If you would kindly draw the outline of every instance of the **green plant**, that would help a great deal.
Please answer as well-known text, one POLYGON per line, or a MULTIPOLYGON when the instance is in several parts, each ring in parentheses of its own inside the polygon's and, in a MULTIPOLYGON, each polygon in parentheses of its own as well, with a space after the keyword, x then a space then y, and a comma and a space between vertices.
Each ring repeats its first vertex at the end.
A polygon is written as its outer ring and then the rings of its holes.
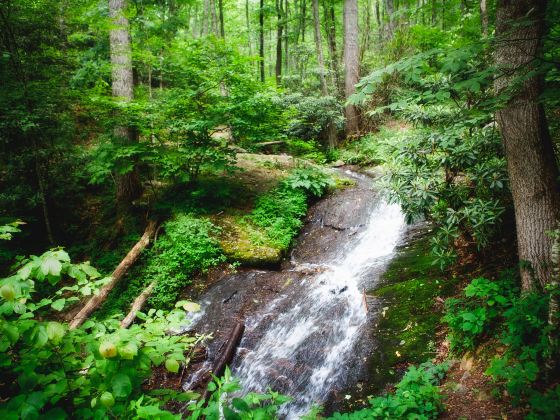
POLYGON ((442 320, 449 325, 449 333, 448 337, 453 351, 460 352, 473 349, 483 338, 492 335, 499 317, 503 316, 504 310, 512 305, 512 283, 509 276, 505 275, 500 281, 493 281, 483 278, 475 278, 464 290, 464 298, 446 300, 446 314, 442 320))
POLYGON ((327 189, 335 184, 333 178, 321 170, 310 167, 308 168, 301 168, 293 170, 288 177, 288 178, 283 181, 283 185, 294 190, 302 190, 308 195, 317 197, 321 197, 325 193, 327 189))
POLYGON ((208 220, 185 214, 176 216, 173 220, 166 222, 164 226, 165 234, 161 236, 151 249, 143 275, 146 283, 157 282, 149 301, 150 306, 157 308, 171 308, 175 302, 180 291, 191 282, 192 276, 199 272, 206 272, 209 268, 225 261, 218 241, 215 237, 219 229, 208 220))
POLYGON ((290 401, 290 398, 280 394, 271 390, 264 394, 250 393, 242 397, 227 398, 229 394, 233 394, 242 389, 236 379, 232 378, 230 370, 226 366, 224 376, 220 378, 213 376, 213 381, 208 384, 208 390, 212 393, 207 403, 202 400, 195 403, 191 403, 187 408, 191 413, 189 418, 195 420, 203 416, 209 420, 217 420, 223 418, 227 420, 272 419, 277 418, 277 413, 280 406, 290 401))
POLYGON ((102 283, 96 270, 87 263, 73 264, 64 250, 59 248, 17 262, 14 273, 0 281, 1 287, 9 287, 13 293, 2 293, 0 308, 0 374, 3 379, 3 398, 0 404, 0 418, 36 418, 40 416, 51 418, 63 418, 71 415, 80 418, 115 416, 127 418, 143 416, 148 411, 171 415, 159 408, 169 399, 190 400, 194 394, 168 392, 157 398, 142 390, 142 383, 151 373, 152 366, 160 365, 168 359, 185 361, 185 354, 200 338, 194 337, 166 335, 166 330, 184 324, 185 311, 177 311, 166 314, 161 311, 138 315, 143 322, 133 325, 128 329, 122 329, 116 319, 104 322, 86 321, 79 329, 69 330, 66 325, 56 320, 56 314, 79 297, 91 295, 102 283))
POLYGON ((438 386, 448 369, 448 364, 433 365, 430 361, 417 366, 411 366, 397 385, 395 393, 370 400, 370 407, 351 413, 336 413, 330 418, 335 419, 395 419, 399 418, 420 419, 435 419, 443 409, 440 392, 438 386))

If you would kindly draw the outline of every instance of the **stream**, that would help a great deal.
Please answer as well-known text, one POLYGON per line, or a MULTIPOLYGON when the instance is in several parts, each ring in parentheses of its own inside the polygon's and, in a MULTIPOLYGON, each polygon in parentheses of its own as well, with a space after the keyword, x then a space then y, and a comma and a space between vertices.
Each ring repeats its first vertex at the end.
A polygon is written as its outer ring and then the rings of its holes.
POLYGON ((311 207, 305 225, 288 260, 284 262, 279 271, 247 269, 226 275, 213 285, 200 299, 201 311, 193 315, 191 328, 201 333, 212 333, 214 338, 208 345, 208 358, 199 371, 187 378, 185 388, 196 382, 201 372, 210 366, 227 338, 227 334, 238 319, 245 322, 245 332, 231 367, 233 375, 239 379, 245 392, 265 392, 269 387, 294 399, 279 412, 282 418, 297 419, 306 414, 314 404, 324 404, 338 392, 354 385, 367 371, 366 358, 375 348, 375 336, 367 325, 380 316, 382 303, 364 293, 376 285, 399 244, 405 240, 407 228, 399 207, 386 202, 369 177, 347 170, 344 174, 356 181, 356 186, 337 191, 311 207))

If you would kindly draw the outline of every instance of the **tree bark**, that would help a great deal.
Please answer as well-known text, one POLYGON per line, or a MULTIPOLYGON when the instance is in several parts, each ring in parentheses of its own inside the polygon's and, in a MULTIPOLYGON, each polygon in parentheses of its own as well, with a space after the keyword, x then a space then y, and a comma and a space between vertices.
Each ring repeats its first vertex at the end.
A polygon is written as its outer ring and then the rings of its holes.
POLYGON ((152 291, 155 286, 155 282, 152 282, 134 301, 129 312, 125 318, 121 321, 120 326, 122 328, 128 328, 132 324, 136 317, 138 312, 142 309, 150 295, 152 291))
POLYGON ((225 38, 224 16, 223 7, 223 0, 218 0, 219 20, 220 34, 221 38, 225 38))
POLYGON ((333 77, 332 83, 335 88, 335 91, 338 96, 343 97, 343 93, 341 90, 340 73, 336 42, 336 23, 334 7, 332 0, 326 0, 323 4, 325 20, 327 39, 329 54, 329 61, 331 70, 333 77))
MULTIPOLYGON (((110 51, 112 70, 112 92, 113 96, 127 102, 133 100, 133 90, 134 84, 133 79, 132 58, 132 54, 128 20, 125 15, 127 4, 126 0, 109 0, 109 13, 112 23, 112 27, 110 31, 110 51)), ((142 188, 137 167, 135 164, 133 168, 130 172, 117 175, 116 197, 118 205, 128 206, 132 201, 140 196, 142 192, 142 188)), ((130 144, 137 141, 137 135, 135 131, 132 127, 115 127, 115 136, 125 141, 125 143, 130 144)))
POLYGON ((543 106, 539 101, 543 88, 543 77, 530 73, 535 71, 541 53, 546 1, 536 0, 499 0, 497 4, 496 48, 495 57, 500 76, 494 81, 497 95, 508 95, 507 104, 497 112, 497 121, 501 132, 506 154, 510 184, 514 204, 522 286, 525 291, 534 289, 536 280, 542 287, 550 283, 552 274, 551 254, 552 240, 547 233, 555 229, 559 214, 560 196, 557 180, 558 170, 543 106))
MULTIPOLYGON (((321 27, 319 17, 319 7, 318 0, 312 0, 312 6, 314 25, 314 34, 317 58, 319 67, 319 75, 321 90, 321 94, 324 96, 328 96, 328 89, 326 80, 325 69, 321 37, 321 27)), ((332 121, 329 121, 326 128, 327 130, 327 147, 333 149, 337 144, 337 134, 336 127, 332 121)))
POLYGON ((280 87, 282 80, 282 56, 283 52, 282 48, 283 26, 284 25, 283 10, 282 4, 283 0, 276 0, 277 23, 276 46, 276 59, 275 70, 276 84, 280 87))
POLYGON ((264 0, 260 0, 259 17, 259 51, 260 61, 259 65, 260 71, 260 78, 261 82, 265 83, 265 68, 264 45, 264 0))
MULTIPOLYGON (((355 85, 359 80, 359 51, 358 28, 358 7, 357 0, 344 0, 344 56, 345 78, 345 97, 348 99, 355 91, 355 85)), ((346 134, 351 136, 357 134, 359 127, 359 116, 357 108, 353 105, 349 104, 345 106, 346 126, 346 134)))
POLYGON ((488 15, 487 4, 487 0, 480 0, 480 13, 481 27, 482 33, 486 38, 488 35, 488 15))
POLYGON ((388 20, 388 22, 386 26, 386 40, 390 40, 393 38, 394 34, 395 27, 394 14, 394 5, 393 0, 385 0, 385 10, 387 14, 388 20))
POLYGON ((144 233, 141 238, 128 253, 124 259, 120 263, 111 275, 111 280, 105 285, 101 289, 97 295, 93 296, 73 318, 69 325, 69 329, 75 329, 82 325, 85 320, 104 302, 110 292, 114 287, 124 276, 129 269, 137 260, 143 251, 149 244, 156 231, 157 225, 156 221, 149 221, 144 233))

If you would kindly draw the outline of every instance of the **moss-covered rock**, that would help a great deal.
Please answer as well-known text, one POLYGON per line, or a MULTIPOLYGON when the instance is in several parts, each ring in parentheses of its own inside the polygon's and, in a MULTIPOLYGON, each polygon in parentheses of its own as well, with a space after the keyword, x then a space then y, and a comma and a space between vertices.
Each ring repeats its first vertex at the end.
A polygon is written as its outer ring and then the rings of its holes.
POLYGON ((218 221, 223 230, 219 240, 224 253, 229 260, 236 261, 245 266, 260 267, 273 267, 279 265, 283 256, 283 250, 272 246, 259 239, 262 234, 258 229, 248 223, 240 216, 232 216, 228 215, 220 218, 218 221))
POLYGON ((370 361, 372 389, 378 391, 387 384, 395 381, 400 368, 410 363, 421 363, 435 355, 436 332, 443 313, 443 307, 440 300, 452 293, 456 281, 442 280, 442 274, 437 267, 432 264, 433 258, 430 254, 429 234, 412 241, 408 246, 400 249, 397 256, 393 259, 383 277, 380 285, 368 293, 381 299, 383 309, 374 333, 378 340, 378 345, 370 361))

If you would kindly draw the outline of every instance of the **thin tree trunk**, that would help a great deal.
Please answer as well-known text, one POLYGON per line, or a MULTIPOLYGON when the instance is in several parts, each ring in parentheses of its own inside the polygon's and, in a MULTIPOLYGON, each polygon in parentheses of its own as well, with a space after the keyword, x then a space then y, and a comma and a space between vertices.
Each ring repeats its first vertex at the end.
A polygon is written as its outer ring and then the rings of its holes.
POLYGON ((522 286, 525 291, 535 288, 534 280, 545 286, 551 282, 552 271, 551 256, 552 240, 547 233, 554 230, 559 216, 560 196, 557 180, 558 170, 543 106, 539 99, 543 89, 543 76, 531 74, 541 54, 546 2, 537 0, 499 0, 497 4, 496 47, 495 57, 498 71, 504 74, 494 82, 497 95, 510 94, 508 102, 496 115, 505 148, 511 190, 514 203, 522 286))
POLYGON ((305 43, 306 23, 307 19, 306 13, 307 15, 306 4, 306 0, 302 0, 301 5, 301 14, 300 27, 302 39, 302 43, 305 43))
POLYGON ((378 39, 381 44, 383 38, 382 35, 382 25, 380 15, 380 8, 379 1, 381 0, 376 0, 375 7, 375 13, 377 26, 378 32, 378 39))
POLYGON ((486 38, 488 35, 488 15, 487 4, 487 0, 480 0, 480 13, 481 27, 482 33, 486 38))
POLYGON ((321 33, 319 15, 319 11, 318 0, 312 0, 312 7, 314 27, 314 36, 316 51, 317 58, 319 69, 319 75, 321 92, 323 96, 328 96, 328 89, 326 80, 324 60, 322 46, 321 33))
POLYGON ((388 20, 388 22, 386 26, 386 40, 390 40, 393 38, 395 29, 394 7, 393 0, 385 0, 385 10, 387 14, 388 20))
MULTIPOLYGON (((133 100, 133 83, 132 54, 128 20, 125 15, 127 5, 125 0, 109 0, 109 14, 113 25, 110 31, 110 52, 112 67, 112 90, 113 96, 127 102, 133 100)), ((138 171, 136 166, 134 165, 133 169, 127 173, 117 175, 116 195, 117 203, 121 206, 128 206, 132 201, 140 196, 142 192, 142 188, 138 171)), ((130 127, 115 127, 115 136, 123 140, 129 144, 137 142, 137 135, 134 129, 130 127)))
POLYGON ((341 97, 343 96, 343 92, 341 92, 340 71, 336 43, 336 24, 334 6, 331 0, 326 0, 323 4, 327 37, 327 41, 329 53, 329 59, 331 70, 333 77, 333 84, 336 94, 341 97))
POLYGON ((275 71, 276 83, 279 87, 281 85, 282 77, 282 48, 283 26, 283 15, 282 4, 283 0, 276 0, 277 23, 276 50, 276 58, 275 71))
POLYGON ((120 263, 111 275, 111 280, 103 286, 97 295, 93 296, 73 318, 69 325, 70 329, 78 328, 105 300, 109 293, 124 276, 129 269, 137 260, 143 251, 149 244, 156 231, 157 225, 156 221, 150 221, 144 233, 141 238, 128 253, 124 259, 120 263))
POLYGON ((210 0, 204 0, 203 5, 202 26, 201 31, 201 35, 204 36, 208 35, 209 31, 210 11, 210 0))
POLYGON ((219 17, 219 21, 220 33, 221 38, 225 38, 224 18, 223 5, 223 0, 218 0, 219 17))
POLYGON ((285 0, 284 17, 285 15, 284 24, 284 73, 288 75, 289 67, 289 14, 290 16, 289 9, 289 1, 285 0))
MULTIPOLYGON (((345 77, 345 96, 347 100, 355 91, 355 85, 359 80, 359 62, 358 17, 358 7, 357 0, 344 0, 344 55, 345 77)), ((359 116, 357 108, 353 105, 347 104, 345 108, 346 124, 346 134, 351 136, 357 134, 359 127, 359 116)))
POLYGON ((211 22, 211 27, 212 33, 217 35, 218 33, 218 20, 216 12, 216 7, 215 0, 210 0, 210 4, 211 22))
POLYGON ((365 27, 362 33, 362 45, 360 49, 360 62, 363 62, 364 54, 369 48, 370 39, 371 23, 371 9, 372 7, 371 0, 367 0, 366 5, 366 12, 365 27))
POLYGON ((259 17, 259 51, 260 61, 259 65, 260 69, 260 78, 261 82, 265 83, 265 68, 264 45, 264 0, 260 0, 259 17))

